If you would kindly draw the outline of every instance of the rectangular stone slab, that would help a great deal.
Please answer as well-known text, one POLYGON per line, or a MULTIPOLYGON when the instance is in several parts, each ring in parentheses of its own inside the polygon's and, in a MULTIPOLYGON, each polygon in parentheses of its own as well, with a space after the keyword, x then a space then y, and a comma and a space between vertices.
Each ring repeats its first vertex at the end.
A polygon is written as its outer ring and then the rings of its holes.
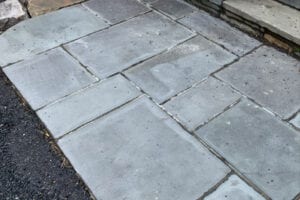
POLYGON ((253 103, 247 100, 244 100, 237 105, 224 113, 197 131, 196 134, 201 138, 220 154, 244 175, 247 177, 263 191, 273 199, 293 199, 300 191, 300 134, 290 127, 253 103))
POLYGON ((44 15, 27 20, 20 23, 0 35, 0 66, 2 67, 8 64, 28 58, 28 57, 55 47, 63 43, 65 43, 93 32, 104 28, 108 26, 103 20, 97 17, 82 7, 80 6, 76 6, 67 8, 44 15))
POLYGON ((300 75, 299 71, 300 67, 300 63, 298 60, 280 52, 273 48, 263 46, 225 69, 217 73, 216 76, 229 83, 245 94, 272 111, 284 118, 288 118, 298 111, 300 108, 300 75))
POLYGON ((179 20, 183 24, 195 30, 204 36, 225 47, 237 55, 242 56, 256 47, 260 45, 260 42, 250 37, 246 34, 231 26, 225 22, 219 19, 214 17, 203 11, 199 11, 190 15, 179 20))
POLYGON ((125 72, 126 75, 159 103, 161 103, 205 78, 210 74, 225 65, 233 61, 237 57, 222 48, 200 36, 194 38, 174 48, 167 52, 157 56, 134 67, 125 72))
POLYGON ((54 101, 80 89, 98 80, 90 74, 74 59, 68 54, 60 48, 56 48, 43 54, 32 57, 32 59, 21 62, 10 66, 3 69, 5 73, 11 81, 17 88, 26 100, 34 110, 38 109, 54 101))
POLYGON ((82 125, 87 122, 92 120, 101 115, 125 103, 139 95, 139 91, 128 81, 120 75, 117 75, 71 96, 69 96, 61 101, 46 107, 42 109, 37 112, 38 115, 55 138, 61 137, 64 134, 82 125))
POLYGON ((227 200, 225 199, 232 200, 266 200, 263 197, 248 185, 241 179, 236 175, 232 175, 222 184, 213 192, 211 194, 204 198, 204 200, 227 200))
POLYGON ((190 130, 192 131, 200 125, 202 125, 217 115, 223 112, 224 109, 229 106, 236 102, 240 97, 240 95, 236 93, 227 85, 213 78, 208 78, 208 79, 194 87, 189 89, 182 94, 172 99, 164 105, 167 111, 174 115, 178 119, 190 130))
POLYGON ((137 1, 135 0, 90 0, 82 4, 84 5, 84 6, 96 13, 100 16, 107 20, 112 24, 118 23, 146 12, 150 10, 150 9, 145 6, 137 1))
POLYGON ((159 53, 166 49, 171 47, 195 35, 187 29, 160 15, 154 12, 151 12, 137 17, 106 30, 91 35, 73 42, 65 46, 70 52, 99 77, 104 78, 113 74, 121 71, 133 65, 159 53))
POLYGON ((300 12, 297 10, 281 4, 273 0, 249 0, 245 1, 239 0, 225 0, 223 6, 228 10, 243 17, 248 20, 255 22, 262 26, 283 37, 296 43, 296 44, 300 45, 300 12))
POLYGON ((66 136, 59 140, 58 144, 82 178, 89 187, 97 199, 121 200, 126 199, 152 200, 156 199, 171 200, 178 200, 197 199, 205 192, 223 178, 230 170, 194 138, 186 132, 172 119, 146 97, 142 97, 85 126, 66 136))

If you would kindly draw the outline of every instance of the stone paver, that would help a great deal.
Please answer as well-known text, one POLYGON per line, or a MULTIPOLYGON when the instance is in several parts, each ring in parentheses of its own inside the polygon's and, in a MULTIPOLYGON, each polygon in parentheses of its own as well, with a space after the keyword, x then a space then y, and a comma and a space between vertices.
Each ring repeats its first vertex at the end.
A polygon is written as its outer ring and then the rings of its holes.
POLYGON ((290 122, 296 127, 300 130, 300 113, 298 113, 290 122))
POLYGON ((151 5, 156 9, 157 9, 171 17, 175 19, 181 18, 197 10, 185 2, 178 0, 159 0, 151 5))
POLYGON ((70 52, 99 77, 103 78, 123 70, 139 62, 157 54, 164 50, 173 46, 191 37, 194 34, 181 26, 158 14, 152 12, 135 18, 113 27, 107 30, 96 33, 84 38, 80 39, 65 46, 70 52))
POLYGON ((64 134, 75 129, 76 128, 117 107, 127 102, 135 97, 139 96, 139 91, 131 84, 126 79, 119 75, 117 75, 94 86, 76 94, 68 97, 61 101, 52 105, 46 107, 42 109, 37 112, 38 115, 55 138, 61 137, 64 134))
POLYGON ((104 21, 92 14, 81 6, 67 8, 21 22, 12 28, 0 35, 0 66, 4 66, 10 63, 25 59, 25 58, 55 47, 63 43, 70 41, 106 27, 108 26, 104 21))
POLYGON ((138 15, 146 12, 150 10, 145 6, 135 0, 90 0, 83 4, 83 5, 95 12, 102 17, 108 20, 110 23, 115 24, 138 15))
POLYGON ((172 200, 175 199, 180 200, 195 199, 199 198, 202 194, 219 181, 229 172, 228 168, 197 141, 182 129, 179 125, 145 97, 143 97, 82 128, 62 138, 58 143, 60 147, 84 180, 98 199, 108 200, 135 199, 151 200, 156 199, 172 200))
POLYGON ((256 47, 260 45, 260 42, 250 37, 246 34, 231 26, 225 22, 219 19, 214 17, 203 11, 199 11, 192 14, 179 20, 183 24, 195 30, 204 36, 212 40, 228 49, 237 55, 241 56, 250 51, 256 47))
POLYGON ((28 12, 29 12, 32 17, 44 14, 58 9, 61 8, 73 5, 84 1, 85 0, 28 0, 27 3, 28 12))
POLYGON ((0 1, 0 31, 4 30, 9 27, 26 18, 27 17, 26 13, 23 8, 21 4, 18 0, 6 0, 3 2, 0 1))
POLYGON ((161 103, 183 90, 202 80, 211 73, 219 69, 226 64, 232 62, 236 57, 218 46, 200 36, 198 36, 190 40, 165 53, 155 57, 125 72, 126 75, 158 102, 161 103))
POLYGON ((223 112, 226 107, 236 102, 241 96, 233 91, 229 87, 225 85, 221 82, 213 78, 209 78, 209 79, 198 85, 188 90, 183 94, 173 99, 165 104, 164 105, 165 108, 185 125, 189 130, 193 130, 211 119, 218 114, 223 112))
POLYGON ((275 33, 279 35, 300 45, 300 13, 299 11, 289 7, 281 4, 273 0, 246 0, 248 1, 240 0, 225 0, 224 3, 224 7, 232 12, 241 16, 249 20, 259 24, 263 27, 265 27, 275 33))
POLYGON ((215 191, 205 198, 203 199, 206 200, 265 200, 264 198, 237 176, 233 175, 228 178, 228 180, 218 187, 216 191, 215 191))
POLYGON ((300 67, 300 62, 293 58, 272 48, 264 46, 249 55, 248 55, 224 70, 217 73, 217 76, 230 83, 265 107, 270 109, 284 118, 288 118, 299 110, 300 106, 300 75, 299 71, 300 67))
POLYGON ((293 129, 249 101, 245 100, 215 119, 205 126, 199 129, 196 133, 199 136, 224 157, 243 174, 270 196, 273 200, 292 199, 299 193, 300 183, 300 134, 293 129))
POLYGON ((36 56, 29 60, 4 68, 5 73, 14 84, 30 105, 35 110, 51 102, 71 93, 88 85, 97 80, 88 73, 69 55, 59 48, 50 51, 41 55, 36 56))

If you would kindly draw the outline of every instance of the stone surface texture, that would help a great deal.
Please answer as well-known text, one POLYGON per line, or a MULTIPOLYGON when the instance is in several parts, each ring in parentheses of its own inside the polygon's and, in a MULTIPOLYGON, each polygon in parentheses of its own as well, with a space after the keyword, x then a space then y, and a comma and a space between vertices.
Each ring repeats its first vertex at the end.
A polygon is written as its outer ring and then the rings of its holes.
POLYGON ((8 67, 4 68, 4 72, 22 94, 34 110, 46 105, 51 102, 71 93, 88 85, 97 80, 88 73, 72 57, 59 48, 50 51, 44 54, 32 57, 32 59, 21 62, 8 67))
POLYGON ((85 1, 83 0, 28 0, 27 3, 28 12, 29 12, 32 17, 44 14, 58 9, 76 4, 85 1))
POLYGON ((187 133, 174 121, 149 100, 143 97, 113 112, 101 119, 97 120, 61 139, 58 143, 60 147, 69 158, 75 168, 84 179, 95 195, 99 199, 113 199, 117 200, 128 199, 158 199, 171 200, 176 199, 181 200, 192 199, 196 199, 201 196, 204 192, 223 178, 230 170, 198 142, 187 133))
POLYGON ((93 34, 87 37, 80 39, 65 46, 70 52, 99 77, 104 78, 121 71, 133 65, 159 53, 193 36, 194 34, 185 28, 175 23, 164 17, 153 12, 143 15, 132 19, 119 25, 107 30, 93 34))
POLYGON ((68 97, 54 104, 40 110, 37 113, 48 129, 52 133, 55 138, 61 137, 62 135, 67 133, 77 128, 85 123, 90 121, 119 106, 125 103, 139 95, 138 90, 132 85, 126 79, 121 76, 117 76, 99 83, 85 90, 68 97))
POLYGON ((198 36, 167 52, 145 62, 125 72, 126 75, 158 102, 161 103, 205 78, 210 74, 227 64, 233 61, 236 57, 218 46, 200 36, 198 36))
POLYGON ((20 21, 25 19, 27 16, 26 12, 24 11, 23 7, 19 1, 17 0, 6 0, 2 2, 0 2, 0 31, 2 31, 14 25, 20 21))
POLYGON ((83 5, 94 12, 98 15, 107 20, 112 24, 118 23, 125 20, 146 12, 150 10, 145 6, 135 0, 90 0, 86 2, 83 5))
POLYGON ((262 109, 250 101, 244 100, 236 106, 197 131, 196 134, 206 142, 220 154, 236 167, 240 170, 240 172, 250 179, 273 199, 293 199, 299 193, 300 177, 300 134, 262 109))
POLYGON ((300 9, 300 1, 296 0, 277 0, 279 1, 290 6, 294 7, 298 9, 300 9))
POLYGON ((65 43, 83 36, 90 33, 104 28, 108 26, 105 22, 80 6, 66 8, 35 18, 23 21, 0 35, 0 66, 2 67, 8 64, 22 60, 28 57, 55 47, 63 43, 65 43))
POLYGON ((256 47, 260 45, 260 42, 252 38, 233 27, 221 20, 214 17, 203 11, 199 11, 181 19, 179 21, 183 24, 195 30, 204 36, 223 46, 231 51, 237 55, 242 56, 256 47))
POLYGON ((224 70, 217 73, 217 76, 231 84, 250 97, 256 100, 260 104, 276 113, 284 118, 288 118, 298 111, 300 107, 300 75, 299 71, 300 67, 300 63, 298 60, 288 56, 272 48, 264 46, 258 49, 254 52, 224 70))
POLYGON ((232 12, 258 24, 285 38, 294 42, 300 46, 300 13, 299 11, 289 7, 281 4, 273 0, 246 0, 248 1, 240 0, 225 0, 224 3, 224 7, 232 12))
POLYGON ((265 200, 265 198, 264 198, 237 176, 233 175, 228 178, 228 180, 218 187, 217 190, 208 196, 203 199, 205 200, 265 200))
POLYGON ((240 96, 236 93, 229 87, 217 80, 210 77, 209 79, 190 89, 181 95, 176 97, 172 99, 164 105, 167 111, 174 115, 178 119, 191 131, 198 127, 200 125, 202 125, 220 113, 222 113, 224 109, 234 103, 238 100, 240 96))

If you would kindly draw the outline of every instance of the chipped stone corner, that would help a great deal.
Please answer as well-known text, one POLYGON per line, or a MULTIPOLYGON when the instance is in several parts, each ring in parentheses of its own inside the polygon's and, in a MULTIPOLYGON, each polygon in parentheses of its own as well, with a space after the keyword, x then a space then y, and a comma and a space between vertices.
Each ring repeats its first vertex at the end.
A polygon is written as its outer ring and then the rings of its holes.
MULTIPOLYGON (((12 26, 25 19, 28 18, 27 12, 25 7, 24 6, 20 1, 16 0, 0 0, 0 31, 4 31, 12 26)), ((24 0, 21 1, 24 2, 24 0)))

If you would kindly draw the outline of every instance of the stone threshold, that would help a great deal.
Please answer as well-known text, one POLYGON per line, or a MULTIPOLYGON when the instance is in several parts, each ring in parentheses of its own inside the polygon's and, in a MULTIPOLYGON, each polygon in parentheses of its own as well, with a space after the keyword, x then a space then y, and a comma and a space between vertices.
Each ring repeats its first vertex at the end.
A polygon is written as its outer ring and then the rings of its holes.
POLYGON ((185 0, 188 2, 196 6, 209 12, 213 15, 221 18, 236 27, 263 41, 278 47, 286 52, 299 58, 300 56, 300 11, 289 6, 285 5, 273 0, 267 0, 263 1, 259 0, 251 0, 247 1, 241 0, 185 0))

